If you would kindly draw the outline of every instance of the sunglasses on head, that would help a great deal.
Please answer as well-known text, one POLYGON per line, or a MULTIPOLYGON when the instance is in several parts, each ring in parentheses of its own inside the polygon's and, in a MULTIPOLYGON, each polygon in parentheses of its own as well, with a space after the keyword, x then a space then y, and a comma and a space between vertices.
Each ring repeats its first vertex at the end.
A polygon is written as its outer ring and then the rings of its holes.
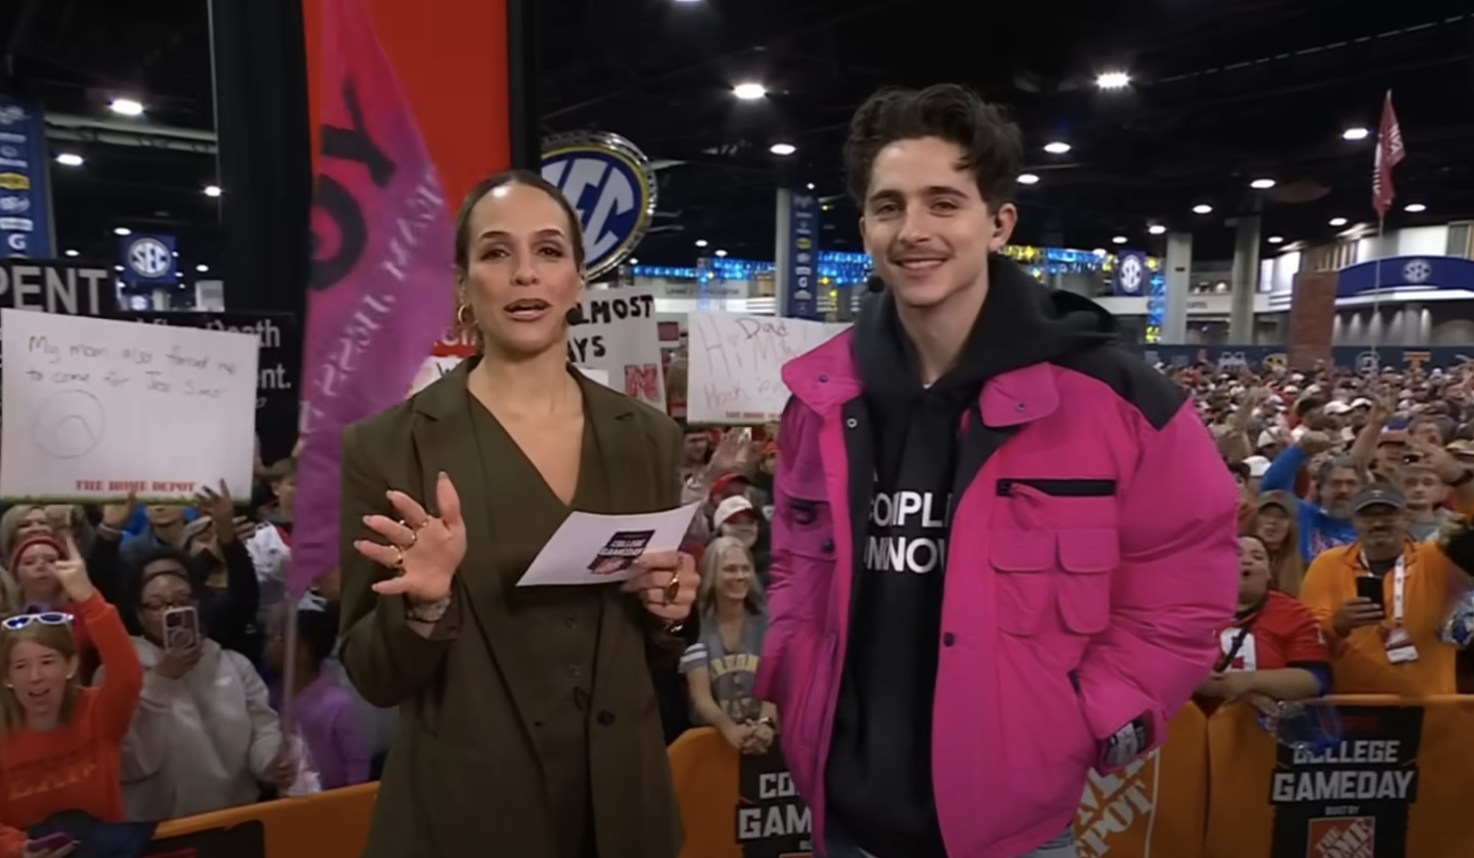
POLYGON ((62 625, 70 626, 74 619, 73 614, 61 612, 42 612, 18 615, 7 618, 3 621, 3 627, 10 631, 18 631, 26 628, 34 623, 53 626, 62 625))

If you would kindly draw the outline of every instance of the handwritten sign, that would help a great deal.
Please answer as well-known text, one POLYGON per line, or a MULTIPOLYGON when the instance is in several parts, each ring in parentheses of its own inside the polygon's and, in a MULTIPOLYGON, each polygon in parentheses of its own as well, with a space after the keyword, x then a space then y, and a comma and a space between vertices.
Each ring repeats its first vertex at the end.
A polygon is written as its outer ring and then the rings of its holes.
POLYGON ((658 324, 655 317, 655 297, 651 287, 595 289, 586 292, 581 308, 580 320, 570 328, 568 350, 570 362, 607 373, 609 385, 631 397, 665 411, 665 396, 658 324))
POLYGON ((158 502, 188 499, 203 485, 217 486, 223 478, 234 497, 250 497, 260 340, 255 335, 20 311, 2 310, 4 423, 0 425, 0 497, 7 499, 101 500, 135 493, 140 499, 158 502))
MULTIPOLYGON (((647 288, 592 289, 586 293, 576 321, 570 326, 567 341, 568 360, 598 382, 663 410, 666 406, 663 364, 653 290, 647 288)), ((411 387, 411 395, 453 370, 464 358, 475 354, 474 339, 452 333, 436 345, 431 355, 421 367, 411 387)))
POLYGON ((777 422, 790 394, 780 375, 785 363, 821 345, 845 327, 789 318, 695 311, 690 317, 689 344, 688 418, 691 423, 729 425, 777 422))

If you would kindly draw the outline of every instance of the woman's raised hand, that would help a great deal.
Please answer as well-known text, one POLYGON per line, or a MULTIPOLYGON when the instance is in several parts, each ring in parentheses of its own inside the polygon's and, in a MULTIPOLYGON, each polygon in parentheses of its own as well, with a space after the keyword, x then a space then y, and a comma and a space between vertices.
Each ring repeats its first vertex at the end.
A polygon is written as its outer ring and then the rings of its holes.
POLYGON ((364 522, 367 527, 387 540, 389 544, 383 545, 367 540, 356 540, 354 546, 364 557, 397 571, 397 577, 373 584, 373 590, 381 595, 402 595, 417 603, 430 604, 449 598, 452 581, 466 553, 466 533, 457 492, 448 476, 443 471, 437 478, 436 496, 440 517, 430 516, 420 504, 403 492, 389 490, 387 497, 400 518, 396 520, 382 515, 364 516, 364 522))
POLYGON ((63 537, 67 556, 58 559, 54 567, 54 574, 68 596, 73 601, 79 603, 86 602, 95 591, 74 536, 69 532, 63 537))

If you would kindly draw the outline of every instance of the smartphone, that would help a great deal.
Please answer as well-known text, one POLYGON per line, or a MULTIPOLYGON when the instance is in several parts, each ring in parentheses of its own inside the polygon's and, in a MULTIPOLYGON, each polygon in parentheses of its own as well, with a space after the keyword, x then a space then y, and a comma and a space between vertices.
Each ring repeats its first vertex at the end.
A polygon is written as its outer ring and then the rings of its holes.
POLYGON ((198 645, 200 639, 200 634, 197 609, 191 606, 168 608, 164 614, 164 642, 166 651, 198 645))
POLYGON ((55 832, 39 839, 27 841, 26 850, 32 852, 43 853, 55 851, 71 845, 77 840, 64 832, 55 832))
POLYGON ((1371 576, 1361 576, 1356 579, 1357 592, 1358 596, 1369 600, 1380 608, 1385 610, 1383 581, 1379 578, 1371 576))

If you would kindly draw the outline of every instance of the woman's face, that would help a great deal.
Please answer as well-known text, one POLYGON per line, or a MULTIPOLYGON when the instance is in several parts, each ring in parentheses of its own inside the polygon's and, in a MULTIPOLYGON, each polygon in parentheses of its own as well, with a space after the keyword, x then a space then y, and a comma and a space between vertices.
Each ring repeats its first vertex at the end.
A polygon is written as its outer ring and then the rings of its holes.
POLYGON ((26 602, 33 605, 58 606, 62 600, 62 587, 56 576, 56 564, 59 558, 58 552, 50 545, 38 544, 27 548, 19 559, 13 572, 26 602))
POLYGON ((461 286, 462 300, 468 303, 489 348, 514 355, 539 354, 551 348, 564 348, 568 312, 578 305, 583 291, 583 279, 574 255, 575 236, 563 207, 544 191, 517 183, 495 188, 474 205, 470 218, 467 266, 461 286))
POLYGON ((1281 547, 1289 532, 1290 521, 1285 511, 1276 506, 1267 506, 1259 510, 1257 519, 1259 536, 1269 545, 1281 547))
POLYGON ((186 571, 174 560, 159 560, 145 566, 143 573, 147 581, 141 594, 140 607, 140 620, 147 637, 156 642, 164 640, 164 614, 171 608, 189 607, 195 604, 190 588, 185 579, 186 571))
POLYGON ((32 640, 21 640, 10 649, 7 667, 7 681, 28 719, 31 723, 55 721, 65 698, 67 683, 76 670, 75 659, 67 657, 57 650, 32 640))
POLYGON ((27 536, 39 534, 51 534, 52 526, 45 507, 38 507, 31 508, 20 521, 16 535, 18 540, 27 536))
POLYGON ((745 600, 749 593, 754 572, 752 564, 746 552, 729 548, 724 552, 718 571, 718 578, 716 585, 719 594, 722 598, 737 601, 745 600))
POLYGON ((1238 602, 1242 605, 1250 605, 1262 599, 1268 591, 1270 580, 1270 571, 1268 554, 1263 544, 1255 537, 1240 537, 1238 541, 1240 578, 1238 602))
POLYGON ((750 550, 754 547, 758 539, 759 526, 755 515, 743 513, 723 521, 720 536, 728 536, 738 539, 744 546, 750 550))
POLYGON ((699 465, 705 462, 707 452, 710 446, 710 438, 704 433, 692 433, 684 436, 684 455, 687 465, 699 465))

